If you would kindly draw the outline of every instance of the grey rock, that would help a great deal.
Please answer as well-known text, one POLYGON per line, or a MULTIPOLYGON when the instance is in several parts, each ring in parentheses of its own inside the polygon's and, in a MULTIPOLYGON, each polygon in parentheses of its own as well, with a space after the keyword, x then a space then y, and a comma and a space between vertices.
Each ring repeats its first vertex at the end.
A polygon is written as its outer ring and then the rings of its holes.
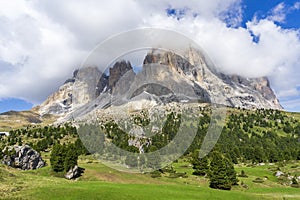
POLYGON ((62 115, 61 122, 83 116, 98 109, 102 109, 125 104, 129 102, 136 102, 144 99, 159 104, 166 104, 172 102, 199 102, 220 104, 232 107, 237 107, 249 109, 263 108, 268 109, 277 109, 281 110, 282 108, 275 94, 271 88, 269 80, 265 77, 257 78, 247 78, 235 75, 226 75, 218 71, 214 65, 200 51, 190 48, 186 52, 182 57, 171 52, 165 52, 158 50, 153 50, 146 55, 143 64, 142 71, 135 73, 129 61, 120 61, 115 63, 109 70, 109 75, 102 73, 95 67, 85 67, 74 72, 73 78, 69 80, 55 93, 48 98, 40 107, 40 113, 44 115, 48 113, 62 115))
POLYGON ((75 71, 72 78, 68 79, 59 89, 59 90, 49 96, 39 107, 39 113, 42 115, 46 114, 63 115, 71 112, 85 104, 89 103, 93 100, 98 96, 105 86, 105 82, 107 82, 107 77, 100 72, 97 67, 86 67, 75 71))
POLYGON ((114 87, 119 80, 127 71, 132 70, 132 67, 130 63, 131 62, 127 62, 123 60, 124 61, 116 62, 113 67, 109 69, 109 75, 108 86, 111 90, 114 87))
POLYGON ((24 146, 19 146, 7 147, 3 150, 3 154, 5 152, 9 152, 9 155, 4 155, 3 160, 3 164, 16 168, 19 168, 23 170, 31 170, 41 168, 45 166, 46 164, 44 160, 43 160, 38 152, 34 150, 29 146, 27 145, 22 145, 24 146), (12 154, 14 148, 16 154, 12 154))
POLYGON ((283 176, 285 174, 283 172, 279 171, 277 171, 275 175, 277 177, 283 176))
POLYGON ((226 75, 218 72, 213 64, 209 62, 201 52, 191 48, 183 58, 173 53, 168 52, 162 53, 158 51, 153 51, 146 56, 144 63, 147 64, 154 63, 163 64, 168 66, 182 76, 180 81, 183 82, 192 81, 194 84, 195 93, 199 96, 199 99, 207 102, 221 104, 233 107, 238 107, 250 109, 256 108, 277 109, 283 109, 270 86, 269 80, 265 77, 259 78, 246 78, 235 75, 226 75))
POLYGON ((65 178, 70 180, 73 179, 78 178, 82 174, 84 169, 79 167, 76 165, 68 171, 65 175, 65 178))

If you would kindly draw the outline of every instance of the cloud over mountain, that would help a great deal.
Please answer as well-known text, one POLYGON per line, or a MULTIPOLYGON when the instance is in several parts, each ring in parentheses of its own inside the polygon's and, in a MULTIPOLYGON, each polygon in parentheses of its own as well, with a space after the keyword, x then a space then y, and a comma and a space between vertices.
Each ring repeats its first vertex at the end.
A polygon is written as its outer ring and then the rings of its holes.
POLYGON ((149 27, 166 28, 177 31, 194 39, 205 50, 221 71, 231 74, 237 74, 249 77, 269 76, 273 87, 278 95, 282 97, 299 95, 297 88, 300 84, 299 74, 300 58, 300 48, 299 29, 285 29, 276 22, 284 22, 287 13, 300 9, 297 3, 290 7, 284 4, 280 4, 270 11, 268 16, 262 18, 254 17, 242 27, 243 11, 242 0, 216 0, 212 1, 200 0, 182 1, 178 0, 172 1, 161 0, 147 1, 124 0, 96 1, 92 0, 82 1, 63 1, 13 0, 4 2, 0 9, 0 98, 7 97, 23 98, 37 104, 43 100, 59 86, 85 58, 95 45, 112 35, 124 31, 140 27, 149 27))

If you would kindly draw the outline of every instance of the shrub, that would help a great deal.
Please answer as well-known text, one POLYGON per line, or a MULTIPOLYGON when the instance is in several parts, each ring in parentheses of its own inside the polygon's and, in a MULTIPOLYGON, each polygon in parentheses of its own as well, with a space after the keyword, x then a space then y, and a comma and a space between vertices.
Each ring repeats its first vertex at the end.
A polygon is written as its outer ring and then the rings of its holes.
POLYGON ((258 183, 263 183, 265 181, 261 178, 257 178, 255 179, 251 182, 258 183))
POLYGON ((248 174, 247 176, 246 174, 243 169, 241 172, 242 173, 237 176, 239 177, 243 177, 248 178, 248 174))
POLYGON ((178 173, 174 172, 176 173, 170 173, 168 177, 171 178, 181 178, 179 177, 183 178, 187 178, 188 176, 185 172, 183 173, 178 173))
POLYGON ((157 171, 154 171, 150 173, 152 178, 156 178, 161 177, 161 172, 160 172, 156 170, 157 171))

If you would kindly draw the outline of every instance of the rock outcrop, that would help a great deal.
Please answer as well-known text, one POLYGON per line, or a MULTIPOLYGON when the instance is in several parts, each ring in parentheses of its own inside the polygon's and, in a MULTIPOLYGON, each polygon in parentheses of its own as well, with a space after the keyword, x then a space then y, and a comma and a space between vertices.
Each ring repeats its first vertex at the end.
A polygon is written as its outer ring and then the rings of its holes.
POLYGON ((206 101, 208 95, 210 98, 210 102, 221 104, 232 107, 240 107, 250 109, 256 108, 277 109, 282 109, 282 108, 272 89, 268 80, 266 77, 258 78, 246 78, 235 75, 226 75, 218 72, 214 66, 206 60, 204 56, 198 51, 194 49, 190 49, 183 57, 170 52, 165 52, 153 51, 147 55, 144 61, 144 65, 148 65, 152 63, 169 66, 174 72, 181 75, 181 83, 189 81, 193 83, 199 97, 206 101))
POLYGON ((65 175, 65 178, 70 180, 73 179, 78 178, 83 173, 84 169, 79 167, 76 165, 68 171, 65 175))
POLYGON ((39 153, 27 145, 22 145, 24 146, 18 146, 6 147, 3 151, 4 156, 3 159, 3 164, 16 168, 19 168, 23 170, 31 170, 41 168, 45 166, 46 164, 41 157, 39 153))
POLYGON ((41 115, 48 114, 60 115, 72 112, 75 109, 93 100, 98 96, 105 86, 103 83, 107 82, 107 77, 100 72, 97 67, 86 67, 75 71, 73 74, 73 77, 65 81, 65 83, 60 87, 58 91, 49 96, 39 107, 39 112, 41 115))
POLYGON ((111 90, 113 88, 120 79, 127 71, 132 70, 132 66, 131 66, 130 62, 127 62, 123 60, 124 61, 116 62, 113 67, 109 69, 109 75, 108 86, 111 90))
POLYGON ((96 109, 109 107, 112 105, 120 105, 135 101, 145 100, 162 104, 173 102, 203 102, 220 104, 232 107, 239 107, 249 109, 261 108, 270 109, 282 109, 282 108, 266 77, 258 78, 246 78, 235 75, 226 75, 218 71, 213 64, 199 51, 190 47, 182 57, 173 53, 159 50, 153 50, 145 56, 142 69, 135 73, 129 61, 117 61, 107 73, 102 73, 95 67, 85 67, 74 72, 73 78, 67 80, 65 84, 55 93, 48 98, 40 107, 40 114, 63 114, 63 120, 69 120, 86 114, 96 109))

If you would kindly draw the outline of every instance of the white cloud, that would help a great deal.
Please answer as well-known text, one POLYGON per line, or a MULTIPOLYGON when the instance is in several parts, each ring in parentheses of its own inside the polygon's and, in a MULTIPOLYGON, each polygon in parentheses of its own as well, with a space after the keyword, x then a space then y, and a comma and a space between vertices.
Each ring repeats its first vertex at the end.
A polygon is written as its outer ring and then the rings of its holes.
POLYGON ((189 30, 185 33, 192 37, 204 48, 220 70, 226 73, 238 74, 243 76, 250 77, 269 76, 278 94, 284 95, 284 91, 293 88, 299 82, 300 50, 299 31, 282 29, 272 21, 265 19, 260 20, 256 22, 247 22, 247 28, 240 28, 236 29, 227 27, 222 21, 215 19, 208 21, 200 19, 185 19, 178 21, 168 19, 164 20, 163 16, 157 16, 152 19, 152 24, 156 26, 163 25, 168 28, 180 31, 189 30), (253 42, 249 31, 260 37, 258 44, 253 42))
POLYGON ((277 5, 277 6, 272 9, 271 14, 268 18, 269 18, 269 20, 282 23, 285 21, 286 17, 286 6, 284 2, 281 2, 281 3, 277 5))
POLYGON ((59 86, 83 60, 90 50, 97 44, 113 34, 139 27, 150 26, 175 30, 191 37, 198 42, 222 71, 228 73, 234 73, 250 77, 269 76, 277 93, 283 97, 297 94, 296 86, 300 84, 299 76, 300 56, 299 30, 284 29, 273 22, 284 22, 286 13, 291 9, 299 9, 299 3, 295 3, 291 8, 282 3, 277 5, 266 19, 255 19, 247 23, 247 28, 238 27, 242 20, 242 9, 240 0, 216 0, 212 1, 202 0, 183 1, 179 0, 155 0, 151 1, 141 0, 123 0, 97 1, 93 0, 79 1, 72 0, 66 1, 11 0, 2 5, 0 9, 0 97, 13 97, 22 98, 38 104, 59 86), (166 14, 166 8, 173 9, 185 9, 185 15, 179 20, 166 14), (254 43, 250 32, 259 37, 259 43, 254 43))
POLYGON ((287 15, 292 12, 300 9, 300 2, 296 2, 292 5, 287 5, 283 2, 281 2, 271 10, 270 15, 266 18, 272 21, 281 23, 285 23, 287 15))
POLYGON ((295 2, 293 6, 293 9, 298 10, 300 9, 300 2, 295 2))

